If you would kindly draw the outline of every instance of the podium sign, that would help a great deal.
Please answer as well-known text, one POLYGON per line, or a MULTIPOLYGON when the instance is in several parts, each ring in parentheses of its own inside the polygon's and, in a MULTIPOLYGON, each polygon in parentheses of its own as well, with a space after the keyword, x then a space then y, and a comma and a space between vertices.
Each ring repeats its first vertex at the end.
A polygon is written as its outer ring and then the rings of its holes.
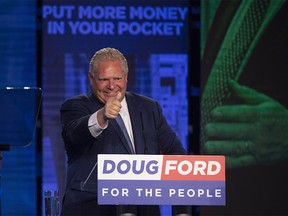
POLYGON ((225 205, 226 198, 225 177, 225 156, 203 156, 181 155, 136 155, 102 154, 98 156, 98 204, 151 205, 225 205))

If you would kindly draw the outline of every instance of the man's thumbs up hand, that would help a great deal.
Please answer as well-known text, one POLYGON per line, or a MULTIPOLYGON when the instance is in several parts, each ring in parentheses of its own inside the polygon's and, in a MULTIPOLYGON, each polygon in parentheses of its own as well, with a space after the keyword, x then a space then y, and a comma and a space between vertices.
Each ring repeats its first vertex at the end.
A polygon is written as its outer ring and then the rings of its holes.
POLYGON ((115 119, 118 115, 121 109, 121 100, 122 96, 120 92, 115 96, 117 97, 112 97, 108 99, 105 105, 104 110, 104 114, 107 119, 115 119))
POLYGON ((116 97, 117 100, 121 102, 122 98, 122 96, 121 92, 119 92, 116 97))

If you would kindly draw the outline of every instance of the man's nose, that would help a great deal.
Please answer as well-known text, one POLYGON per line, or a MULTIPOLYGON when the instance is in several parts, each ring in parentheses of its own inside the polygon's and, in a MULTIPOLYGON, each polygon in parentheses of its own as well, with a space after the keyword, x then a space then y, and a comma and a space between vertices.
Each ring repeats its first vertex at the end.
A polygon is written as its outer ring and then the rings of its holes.
POLYGON ((115 88, 115 84, 113 79, 111 79, 110 81, 109 79, 108 86, 109 89, 114 89, 115 88))

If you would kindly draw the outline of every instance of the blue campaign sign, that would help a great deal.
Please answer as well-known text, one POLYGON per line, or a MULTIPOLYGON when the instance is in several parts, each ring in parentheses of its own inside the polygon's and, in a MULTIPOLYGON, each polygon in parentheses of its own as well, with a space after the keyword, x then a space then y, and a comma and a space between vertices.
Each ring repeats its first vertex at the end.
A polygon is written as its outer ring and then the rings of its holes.
POLYGON ((139 204, 150 205, 154 204, 165 205, 225 205, 226 201, 225 180, 225 160, 224 156, 202 156, 158 155, 103 155, 98 155, 98 204, 139 204))

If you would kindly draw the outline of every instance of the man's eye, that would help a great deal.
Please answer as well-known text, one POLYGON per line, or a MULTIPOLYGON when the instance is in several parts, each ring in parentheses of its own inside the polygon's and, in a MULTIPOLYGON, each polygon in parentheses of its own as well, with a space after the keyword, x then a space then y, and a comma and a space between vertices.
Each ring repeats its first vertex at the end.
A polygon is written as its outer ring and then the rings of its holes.
POLYGON ((104 82, 108 80, 106 79, 97 79, 101 82, 104 82))

